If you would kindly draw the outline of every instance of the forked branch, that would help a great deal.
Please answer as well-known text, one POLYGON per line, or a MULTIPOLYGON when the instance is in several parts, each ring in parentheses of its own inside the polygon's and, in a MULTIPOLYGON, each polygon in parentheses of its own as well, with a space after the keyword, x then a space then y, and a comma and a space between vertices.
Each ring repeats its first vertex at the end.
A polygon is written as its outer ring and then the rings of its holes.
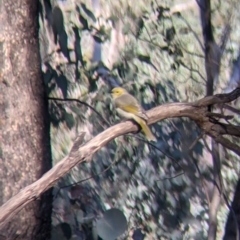
MULTIPOLYGON (((113 139, 119 136, 132 132, 136 132, 138 128, 132 121, 127 121, 115 125, 107 129, 84 144, 84 133, 81 134, 76 140, 69 154, 38 180, 25 188, 0 207, 0 229, 2 229, 12 218, 18 212, 29 203, 39 198, 41 194, 50 188, 63 176, 75 166, 80 163, 91 160, 91 156, 113 139)), ((167 118, 188 117, 197 123, 204 133, 214 138, 216 142, 220 143, 240 156, 240 148, 234 143, 222 136, 226 134, 239 137, 240 135, 240 127, 231 124, 218 122, 222 119, 226 119, 226 116, 218 114, 216 115, 209 115, 208 106, 216 104, 223 104, 228 103, 236 99, 240 96, 240 88, 236 88, 234 91, 228 94, 220 94, 213 96, 209 96, 192 103, 171 103, 162 105, 149 110, 147 113, 149 117, 149 124, 155 123, 167 118)))

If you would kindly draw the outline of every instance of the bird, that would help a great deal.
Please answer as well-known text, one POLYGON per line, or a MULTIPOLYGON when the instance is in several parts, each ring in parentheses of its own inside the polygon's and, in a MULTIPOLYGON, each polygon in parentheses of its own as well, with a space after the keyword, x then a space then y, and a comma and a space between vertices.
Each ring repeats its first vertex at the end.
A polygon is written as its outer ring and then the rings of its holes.
POLYGON ((120 87, 116 87, 112 89, 111 94, 113 98, 114 104, 118 113, 118 114, 127 119, 132 119, 140 126, 148 141, 157 141, 155 136, 152 133, 150 129, 147 124, 148 118, 147 114, 139 103, 136 98, 129 93, 124 88, 120 87))

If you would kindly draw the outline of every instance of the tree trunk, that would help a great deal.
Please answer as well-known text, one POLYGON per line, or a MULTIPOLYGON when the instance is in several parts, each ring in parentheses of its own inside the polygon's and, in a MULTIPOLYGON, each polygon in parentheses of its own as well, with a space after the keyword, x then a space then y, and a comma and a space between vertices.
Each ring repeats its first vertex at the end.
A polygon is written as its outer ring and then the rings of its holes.
POLYGON ((234 198, 232 202, 231 207, 232 211, 230 211, 228 217, 225 228, 225 234, 223 239, 226 240, 232 240, 239 239, 240 223, 240 216, 239 218, 240 212, 240 206, 239 202, 240 194, 240 180, 238 180, 237 186, 236 186, 234 198), (233 214, 234 211, 234 216, 233 214))
MULTIPOLYGON (((14 195, 22 188, 35 181, 43 175, 43 173, 50 169, 51 165, 49 127, 47 103, 44 94, 44 88, 41 75, 38 38, 38 0, 4 0, 0 2, 0 117, 0 206, 14 195)), ((42 198, 30 204, 16 215, 14 219, 6 225, 4 229, 0 229, 0 239, 50 239, 51 213, 51 191, 48 191, 42 198)))

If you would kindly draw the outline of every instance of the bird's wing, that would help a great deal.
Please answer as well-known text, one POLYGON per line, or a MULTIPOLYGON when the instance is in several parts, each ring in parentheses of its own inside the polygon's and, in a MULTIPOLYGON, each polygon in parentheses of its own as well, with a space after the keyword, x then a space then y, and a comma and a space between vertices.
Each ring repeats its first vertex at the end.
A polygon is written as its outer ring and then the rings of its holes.
POLYGON ((127 112, 130 112, 136 115, 145 120, 149 119, 148 118, 144 110, 135 98, 129 94, 124 94, 115 99, 115 103, 116 107, 118 107, 127 112), (123 103, 124 101, 124 105, 123 103))

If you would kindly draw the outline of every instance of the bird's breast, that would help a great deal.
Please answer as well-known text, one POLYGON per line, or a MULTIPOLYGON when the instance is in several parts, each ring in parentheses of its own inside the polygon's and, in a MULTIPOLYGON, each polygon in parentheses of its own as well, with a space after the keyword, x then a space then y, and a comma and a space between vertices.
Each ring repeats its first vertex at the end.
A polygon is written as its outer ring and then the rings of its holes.
POLYGON ((127 119, 132 119, 134 115, 133 113, 127 112, 118 107, 117 106, 116 110, 120 116, 121 116, 127 119))

